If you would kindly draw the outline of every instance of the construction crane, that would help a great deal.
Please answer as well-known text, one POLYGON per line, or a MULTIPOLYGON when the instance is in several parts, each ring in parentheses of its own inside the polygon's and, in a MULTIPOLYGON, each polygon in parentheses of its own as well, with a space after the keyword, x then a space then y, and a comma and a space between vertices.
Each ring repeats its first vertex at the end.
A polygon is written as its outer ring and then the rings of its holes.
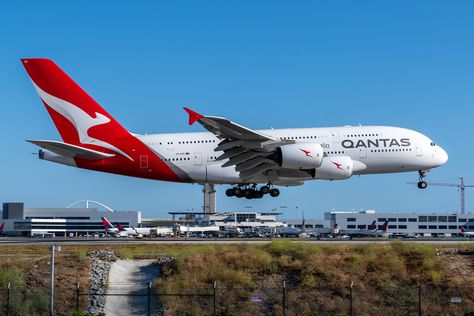
MULTIPOLYGON (((460 177, 460 182, 459 184, 451 183, 439 183, 429 182, 428 185, 438 186, 455 187, 459 188, 459 189, 461 193, 461 214, 465 214, 465 189, 467 188, 474 187, 474 185, 466 185, 464 182, 464 177, 460 177)), ((407 184, 417 184, 417 182, 410 182, 407 184)))

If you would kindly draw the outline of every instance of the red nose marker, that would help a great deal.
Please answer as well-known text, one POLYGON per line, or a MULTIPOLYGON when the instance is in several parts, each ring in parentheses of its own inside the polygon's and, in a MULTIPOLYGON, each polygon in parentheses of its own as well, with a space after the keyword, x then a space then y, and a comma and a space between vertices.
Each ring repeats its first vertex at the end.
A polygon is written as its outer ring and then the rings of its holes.
POLYGON ((189 125, 193 125, 195 122, 204 117, 204 116, 186 107, 183 107, 183 108, 189 115, 189 125))

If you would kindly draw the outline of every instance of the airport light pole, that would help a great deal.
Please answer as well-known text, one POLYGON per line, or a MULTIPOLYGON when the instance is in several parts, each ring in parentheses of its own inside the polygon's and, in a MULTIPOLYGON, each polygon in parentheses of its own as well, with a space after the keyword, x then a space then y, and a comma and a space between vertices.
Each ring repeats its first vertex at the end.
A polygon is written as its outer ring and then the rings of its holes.
POLYGON ((51 275, 50 282, 51 286, 50 291, 50 316, 53 316, 54 312, 54 285, 55 265, 55 251, 60 251, 62 247, 58 246, 55 246, 54 244, 50 246, 51 254, 51 263, 50 261, 51 267, 51 275))
POLYGON ((353 287, 354 283, 355 282, 351 281, 350 288, 350 316, 351 316, 355 315, 353 313, 353 287))
POLYGON ((284 280, 282 285, 283 295, 283 315, 286 316, 286 283, 284 280))
POLYGON ((421 293, 421 284, 418 280, 417 282, 418 288, 418 315, 421 316, 422 316, 422 310, 421 293))
POLYGON ((8 316, 10 316, 10 294, 11 284, 12 283, 8 282, 7 289, 7 297, 6 314, 8 316))

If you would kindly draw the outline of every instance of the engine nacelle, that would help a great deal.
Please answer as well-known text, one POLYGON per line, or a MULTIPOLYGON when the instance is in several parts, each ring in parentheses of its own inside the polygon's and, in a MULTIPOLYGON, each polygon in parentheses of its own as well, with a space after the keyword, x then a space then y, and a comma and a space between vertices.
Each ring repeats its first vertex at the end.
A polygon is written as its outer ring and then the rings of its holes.
POLYGON ((278 147, 276 152, 277 156, 276 160, 280 167, 294 169, 312 169, 317 168, 322 165, 323 155, 324 152, 320 144, 312 143, 297 143, 285 145, 278 147))
POLYGON ((318 179, 329 180, 342 180, 347 179, 351 177, 353 172, 354 164, 351 158, 347 156, 330 156, 328 157, 324 157, 321 166, 315 169, 315 174, 314 178, 318 179))

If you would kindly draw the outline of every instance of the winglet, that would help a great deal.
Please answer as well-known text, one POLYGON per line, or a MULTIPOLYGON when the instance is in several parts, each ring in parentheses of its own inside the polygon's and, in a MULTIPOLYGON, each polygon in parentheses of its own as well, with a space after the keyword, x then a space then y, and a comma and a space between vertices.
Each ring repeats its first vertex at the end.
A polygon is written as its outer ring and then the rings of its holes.
POLYGON ((204 116, 186 107, 183 107, 183 108, 189 115, 189 125, 193 125, 195 122, 204 117, 204 116))

